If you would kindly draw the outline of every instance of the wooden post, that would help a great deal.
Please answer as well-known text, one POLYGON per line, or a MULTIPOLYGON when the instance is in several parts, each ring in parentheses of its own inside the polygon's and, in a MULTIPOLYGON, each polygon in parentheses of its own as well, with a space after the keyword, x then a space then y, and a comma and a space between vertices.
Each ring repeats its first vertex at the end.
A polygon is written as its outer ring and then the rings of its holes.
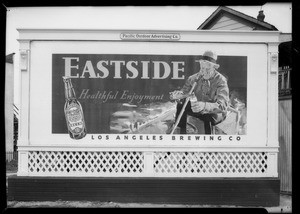
POLYGON ((279 146, 278 139, 278 44, 276 43, 269 43, 268 46, 268 76, 267 80, 268 88, 267 98, 268 107, 267 122, 268 126, 267 135, 267 146, 275 146, 275 147, 279 146))

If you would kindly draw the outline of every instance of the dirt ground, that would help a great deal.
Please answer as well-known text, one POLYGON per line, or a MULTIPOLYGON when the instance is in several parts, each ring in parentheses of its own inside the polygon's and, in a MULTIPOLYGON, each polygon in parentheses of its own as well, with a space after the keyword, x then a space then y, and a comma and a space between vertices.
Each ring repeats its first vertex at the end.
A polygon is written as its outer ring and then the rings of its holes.
MULTIPOLYGON (((36 201, 25 202, 17 201, 7 201, 8 208, 243 208, 245 207, 231 206, 221 206, 201 205, 197 205, 163 204, 138 203, 126 203, 104 202, 78 201, 63 201, 57 200, 59 201, 44 201, 40 202, 36 201)), ((292 213, 291 202, 291 196, 283 195, 281 197, 280 206, 276 207, 266 207, 265 209, 270 213, 292 213)))

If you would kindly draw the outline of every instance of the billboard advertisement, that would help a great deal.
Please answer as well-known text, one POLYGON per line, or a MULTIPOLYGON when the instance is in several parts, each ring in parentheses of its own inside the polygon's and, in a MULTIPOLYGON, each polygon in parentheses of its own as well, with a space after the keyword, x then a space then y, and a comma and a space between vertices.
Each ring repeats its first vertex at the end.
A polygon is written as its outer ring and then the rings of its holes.
POLYGON ((68 134, 73 139, 81 139, 90 134, 92 139, 104 134, 108 135, 113 134, 120 136, 130 134, 153 134, 159 137, 172 134, 191 135, 247 135, 247 56, 228 55, 210 56, 209 51, 203 55, 141 54, 134 54, 60 53, 52 53, 52 134, 68 134))

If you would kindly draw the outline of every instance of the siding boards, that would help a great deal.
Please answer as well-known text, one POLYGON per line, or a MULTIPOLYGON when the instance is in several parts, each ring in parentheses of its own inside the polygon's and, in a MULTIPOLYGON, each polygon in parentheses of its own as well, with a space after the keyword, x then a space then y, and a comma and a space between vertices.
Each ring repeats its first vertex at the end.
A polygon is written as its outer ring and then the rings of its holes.
POLYGON ((211 28, 211 30, 232 30, 237 28, 248 27, 240 23, 233 21, 230 22, 222 23, 222 25, 216 25, 211 28))
POLYGON ((217 30, 215 29, 222 30, 232 30, 236 28, 249 27, 247 28, 251 29, 244 21, 233 16, 229 14, 223 14, 223 16, 222 16, 212 24, 211 29, 212 30, 217 30))
POLYGON ((279 153, 278 170, 281 183, 280 185, 281 187, 281 191, 291 193, 292 191, 292 137, 291 139, 292 133, 292 99, 288 99, 284 100, 280 100, 279 103, 279 144, 280 148, 279 149, 279 153))

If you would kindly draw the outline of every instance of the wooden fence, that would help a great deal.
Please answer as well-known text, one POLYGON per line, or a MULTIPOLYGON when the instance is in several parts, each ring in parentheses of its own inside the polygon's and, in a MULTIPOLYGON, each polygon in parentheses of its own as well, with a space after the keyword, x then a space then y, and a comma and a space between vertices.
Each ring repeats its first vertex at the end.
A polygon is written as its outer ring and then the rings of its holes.
POLYGON ((13 160, 17 160, 17 155, 18 155, 17 151, 13 151, 15 152, 6 152, 6 162, 9 162, 13 160))
POLYGON ((279 109, 278 107, 279 113, 279 146, 280 144, 279 153, 279 163, 278 167, 279 177, 281 181, 281 192, 292 193, 292 95, 291 80, 290 82, 291 76, 291 71, 292 69, 288 66, 278 68, 279 70, 279 109))

